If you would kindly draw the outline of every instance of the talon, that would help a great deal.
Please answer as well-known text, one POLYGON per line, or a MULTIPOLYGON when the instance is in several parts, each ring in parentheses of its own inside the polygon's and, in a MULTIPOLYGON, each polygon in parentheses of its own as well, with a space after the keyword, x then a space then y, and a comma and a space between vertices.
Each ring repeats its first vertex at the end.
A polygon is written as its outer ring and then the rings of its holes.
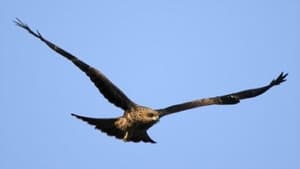
POLYGON ((125 132, 125 134, 123 138, 123 139, 126 143, 128 140, 128 132, 125 132))

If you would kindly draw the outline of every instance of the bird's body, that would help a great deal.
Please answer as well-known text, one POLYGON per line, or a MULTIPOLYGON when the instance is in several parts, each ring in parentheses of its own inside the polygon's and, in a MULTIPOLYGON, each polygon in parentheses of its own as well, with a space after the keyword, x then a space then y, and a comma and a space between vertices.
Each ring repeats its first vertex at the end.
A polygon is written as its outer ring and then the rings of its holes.
POLYGON ((155 141, 151 139, 147 133, 147 130, 153 125, 159 121, 159 112, 146 107, 141 106, 137 106, 133 108, 124 112, 123 116, 116 118, 105 119, 101 118, 93 118, 85 117, 74 114, 72 115, 95 126, 95 128, 100 130, 106 133, 111 136, 115 136, 117 138, 122 139, 125 141, 130 141, 137 142, 141 141, 155 143, 155 141))
POLYGON ((160 120, 160 118, 170 114, 202 106, 215 105, 225 105, 236 104, 240 102, 240 100, 255 97, 265 92, 274 86, 278 85, 286 80, 287 74, 281 73, 276 79, 271 81, 269 84, 262 87, 242 91, 221 96, 205 98, 174 105, 160 109, 153 109, 143 106, 137 104, 128 98, 125 94, 97 69, 87 64, 63 49, 46 39, 38 32, 32 31, 28 25, 24 24, 21 20, 17 19, 15 22, 17 26, 23 28, 46 44, 49 47, 53 50, 69 60, 85 73, 107 100, 124 111, 122 116, 115 118, 96 118, 86 117, 75 114, 70 114, 86 122, 110 136, 114 136, 119 139, 123 139, 124 141, 141 142, 139 141, 154 143, 156 142, 148 136, 147 130, 160 120))

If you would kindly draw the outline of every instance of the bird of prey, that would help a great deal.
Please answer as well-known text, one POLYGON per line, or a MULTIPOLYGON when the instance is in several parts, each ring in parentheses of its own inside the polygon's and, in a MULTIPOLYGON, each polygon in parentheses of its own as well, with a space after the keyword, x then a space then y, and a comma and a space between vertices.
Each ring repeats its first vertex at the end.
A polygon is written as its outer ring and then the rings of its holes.
POLYGON ((238 92, 220 96, 204 98, 170 106, 165 108, 158 109, 154 109, 137 104, 129 98, 115 85, 103 74, 100 71, 84 62, 45 38, 37 31, 35 32, 26 24, 17 18, 14 22, 18 26, 24 29, 47 45, 50 48, 70 61, 86 74, 106 99, 110 102, 124 111, 122 116, 114 118, 95 118, 87 117, 71 113, 71 115, 86 122, 110 136, 114 136, 127 142, 141 142, 156 143, 147 133, 148 129, 159 121, 163 117, 170 114, 202 106, 215 105, 230 105, 239 103, 240 100, 255 97, 262 94, 274 86, 278 85, 285 81, 288 74, 283 72, 275 79, 268 84, 262 87, 240 91, 238 92))

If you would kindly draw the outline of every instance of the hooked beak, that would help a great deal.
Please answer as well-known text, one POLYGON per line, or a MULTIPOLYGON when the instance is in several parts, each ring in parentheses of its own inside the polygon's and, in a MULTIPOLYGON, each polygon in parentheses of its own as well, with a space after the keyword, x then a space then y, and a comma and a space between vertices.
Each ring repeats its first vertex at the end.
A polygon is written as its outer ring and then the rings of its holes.
POLYGON ((155 121, 158 121, 159 120, 159 116, 153 116, 153 118, 151 118, 155 121))

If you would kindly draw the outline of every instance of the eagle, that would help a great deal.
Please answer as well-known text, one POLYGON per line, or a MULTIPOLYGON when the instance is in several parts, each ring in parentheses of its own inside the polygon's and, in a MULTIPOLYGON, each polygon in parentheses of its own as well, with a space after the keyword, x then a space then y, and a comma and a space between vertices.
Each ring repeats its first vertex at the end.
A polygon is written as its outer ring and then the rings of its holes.
POLYGON ((219 96, 203 98, 174 105, 159 109, 154 109, 140 105, 133 101, 127 96, 100 71, 86 63, 70 53, 43 37, 39 31, 34 32, 30 27, 19 19, 17 17, 14 24, 28 31, 32 35, 40 40, 53 50, 70 61, 82 71, 86 74, 102 94, 109 102, 122 109, 124 112, 122 116, 113 118, 97 118, 87 117, 71 113, 72 116, 84 121, 110 136, 113 136, 126 142, 134 142, 157 143, 148 135, 147 130, 159 121, 164 116, 198 107, 212 105, 231 105, 239 103, 241 100, 255 97, 264 93, 269 90, 269 89, 286 81, 287 73, 281 72, 277 78, 273 80, 268 84, 262 87, 250 89, 228 94, 219 96))

